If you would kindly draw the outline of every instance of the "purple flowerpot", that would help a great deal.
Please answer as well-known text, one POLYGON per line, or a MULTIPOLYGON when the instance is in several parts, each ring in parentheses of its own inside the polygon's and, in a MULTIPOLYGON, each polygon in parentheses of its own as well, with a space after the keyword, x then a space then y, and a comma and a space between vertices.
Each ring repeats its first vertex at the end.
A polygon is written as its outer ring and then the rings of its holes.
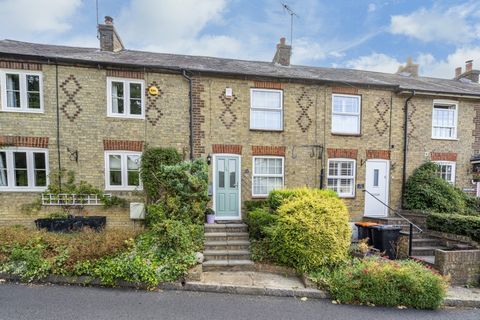
POLYGON ((215 222, 215 215, 211 214, 208 214, 206 215, 207 219, 207 224, 214 224, 215 222))

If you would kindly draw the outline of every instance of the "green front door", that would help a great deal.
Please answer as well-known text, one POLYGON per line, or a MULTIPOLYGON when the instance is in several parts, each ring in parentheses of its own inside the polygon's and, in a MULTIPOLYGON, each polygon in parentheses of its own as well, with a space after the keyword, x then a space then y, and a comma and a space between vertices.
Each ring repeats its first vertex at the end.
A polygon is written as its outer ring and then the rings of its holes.
POLYGON ((235 156, 224 156, 218 155, 215 159, 215 204, 216 220, 222 220, 237 219, 240 217, 239 202, 239 164, 240 158, 235 156))

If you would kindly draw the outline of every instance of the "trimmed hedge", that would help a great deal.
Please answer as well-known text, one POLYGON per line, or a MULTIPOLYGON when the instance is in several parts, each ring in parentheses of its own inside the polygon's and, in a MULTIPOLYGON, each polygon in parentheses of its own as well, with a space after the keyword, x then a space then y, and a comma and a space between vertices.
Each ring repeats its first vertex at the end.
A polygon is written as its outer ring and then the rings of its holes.
POLYGON ((299 188, 272 192, 269 198, 270 203, 274 208, 279 204, 278 209, 274 212, 278 216, 272 224, 263 228, 269 247, 269 256, 273 257, 279 263, 292 267, 301 272, 306 272, 324 266, 331 266, 342 262, 347 258, 351 234, 349 223, 349 216, 347 208, 343 201, 332 191, 315 189, 299 188))
POLYGON ((427 227, 432 230, 449 233, 468 236, 476 241, 480 241, 480 216, 474 216, 455 214, 430 213, 427 217, 427 227))
POLYGON ((442 304, 448 285, 446 279, 421 264, 411 260, 399 261, 393 261, 380 258, 366 258, 362 260, 355 259, 328 275, 326 281, 330 292, 336 300, 345 303, 351 303, 370 304, 388 306, 407 306, 422 309, 436 309, 442 304))
POLYGON ((270 212, 268 209, 259 207, 247 212, 246 219, 246 223, 248 226, 249 234, 252 239, 260 240, 266 237, 265 228, 275 223, 278 217, 278 216, 270 212))

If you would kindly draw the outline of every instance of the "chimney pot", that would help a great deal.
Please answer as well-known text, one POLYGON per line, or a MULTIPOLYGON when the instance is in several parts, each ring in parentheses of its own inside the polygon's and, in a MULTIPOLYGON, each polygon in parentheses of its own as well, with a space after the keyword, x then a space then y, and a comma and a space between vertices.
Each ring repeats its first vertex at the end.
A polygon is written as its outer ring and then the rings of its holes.
POLYGON ((285 37, 281 37, 280 39, 280 43, 281 45, 285 45, 286 42, 286 38, 285 37))
POLYGON ((113 24, 113 18, 109 16, 105 16, 105 24, 113 24))
POLYGON ((273 59, 273 63, 279 64, 285 66, 289 66, 290 64, 291 50, 292 49, 291 45, 286 45, 285 40, 287 40, 283 37, 282 37, 277 45, 277 49, 275 55, 273 59))
POLYGON ((459 78, 462 73, 462 67, 457 67, 455 70, 455 78, 459 78))
POLYGON ((465 62, 466 64, 466 68, 465 72, 467 72, 472 71, 473 67, 473 60, 469 60, 465 62))

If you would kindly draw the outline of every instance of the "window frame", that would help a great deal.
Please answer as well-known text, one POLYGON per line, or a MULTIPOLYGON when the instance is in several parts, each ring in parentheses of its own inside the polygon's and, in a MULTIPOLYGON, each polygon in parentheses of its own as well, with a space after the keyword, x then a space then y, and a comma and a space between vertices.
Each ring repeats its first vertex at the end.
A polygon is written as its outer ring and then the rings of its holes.
MULTIPOLYGON (((437 161, 431 161, 437 165, 441 166, 442 165, 450 165, 452 168, 451 174, 452 178, 451 180, 447 180, 440 176, 442 179, 452 184, 453 185, 455 185, 456 177, 456 162, 454 161, 446 161, 441 160, 437 161)), ((438 172, 437 173, 438 175, 438 172)))
POLYGON ((327 160, 327 179, 326 183, 327 189, 333 190, 328 187, 328 179, 353 179, 352 188, 352 192, 348 194, 344 193, 337 193, 340 198, 355 198, 356 194, 356 161, 355 159, 345 158, 332 158, 327 160), (332 176, 331 177, 329 167, 330 169, 330 163, 332 162, 353 162, 353 172, 351 176, 332 176))
POLYGON ((143 185, 140 176, 140 163, 139 166, 139 186, 128 186, 128 181, 127 156, 132 155, 138 156, 141 162, 141 152, 120 150, 110 150, 104 152, 105 164, 105 172, 104 176, 105 180, 105 191, 139 191, 143 190, 143 185), (109 161, 110 155, 121 155, 121 171, 122 185, 110 185, 110 165, 109 161))
POLYGON ((1 104, 0 111, 7 112, 32 113, 44 113, 43 81, 43 73, 38 71, 21 70, 9 69, 0 69, 1 104), (20 103, 20 108, 8 107, 7 89, 6 74, 15 74, 19 75, 19 79, 20 103), (40 105, 40 109, 30 108, 28 106, 28 94, 26 80, 27 75, 33 75, 39 77, 39 85, 40 105))
POLYGON ((44 148, 13 147, 9 147, 0 149, 0 153, 5 151, 6 155, 7 175, 8 186, 0 186, 0 192, 41 192, 45 191, 48 187, 49 183, 49 158, 48 149, 44 148), (16 186, 12 185, 16 179, 14 177, 15 173, 15 169, 13 153, 16 152, 25 152, 27 157, 26 159, 27 163, 27 176, 28 186, 16 186), (35 186, 35 180, 34 153, 41 153, 45 155, 45 162, 46 184, 45 186, 35 186))
POLYGON ((346 135, 351 135, 355 136, 361 134, 361 126, 362 104, 362 95, 342 94, 333 93, 332 95, 331 104, 331 133, 333 134, 346 135), (350 132, 334 131, 333 127, 333 117, 335 114, 340 115, 353 116, 357 116, 358 132, 350 132), (359 109, 358 113, 345 113, 335 112, 334 109, 334 101, 336 97, 346 97, 350 98, 353 97, 357 99, 358 101, 359 109))
POLYGON ((284 115, 283 94, 283 90, 273 89, 251 88, 250 91, 250 122, 249 126, 250 130, 265 131, 269 131, 280 132, 284 130, 284 115), (280 112, 280 128, 278 129, 259 128, 253 127, 253 110, 268 111, 273 111, 280 112), (280 93, 280 108, 254 108, 253 101, 254 103, 254 92, 275 92, 280 93))
POLYGON ((252 178, 251 193, 252 197, 257 198, 264 198, 268 197, 268 193, 266 194, 255 194, 254 189, 255 191, 255 187, 254 183, 255 177, 274 177, 276 178, 281 177, 282 179, 282 185, 280 189, 283 189, 285 185, 285 157, 283 156, 262 156, 258 155, 260 156, 252 156, 252 178), (255 160, 258 159, 281 159, 282 163, 282 174, 256 174, 255 171, 255 160))
MULTIPOLYGON (((458 134, 458 102, 453 100, 449 100, 437 99, 438 100, 433 100, 432 113, 432 119, 431 138, 437 140, 457 140, 458 134), (455 107, 454 112, 454 133, 453 137, 439 137, 434 135, 434 114, 436 105, 443 106, 451 106, 455 107)), ((442 128, 446 128, 444 127, 439 127, 442 128)))
POLYGON ((125 78, 111 77, 107 77, 107 116, 117 118, 141 119, 145 119, 145 81, 141 79, 125 78), (114 113, 112 110, 112 86, 113 82, 119 82, 123 83, 124 89, 124 93, 123 97, 124 101, 124 109, 125 113, 114 113), (141 84, 141 114, 137 115, 131 115, 130 104, 131 97, 130 94, 130 84, 141 84))

